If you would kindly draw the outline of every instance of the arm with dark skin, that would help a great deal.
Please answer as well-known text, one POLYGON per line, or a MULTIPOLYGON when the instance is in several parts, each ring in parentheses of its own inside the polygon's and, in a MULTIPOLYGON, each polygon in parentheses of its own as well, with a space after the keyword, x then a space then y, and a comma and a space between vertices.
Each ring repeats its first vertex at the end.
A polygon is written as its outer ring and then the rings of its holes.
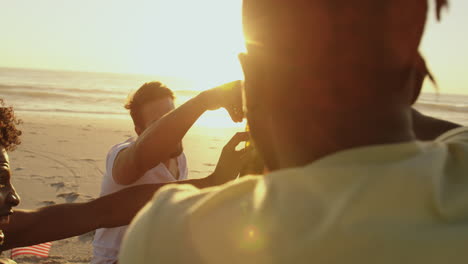
MULTIPOLYGON (((132 187, 97 199, 86 203, 74 203, 62 204, 45 207, 35 210, 16 210, 10 217, 10 224, 3 229, 6 238, 5 243, 1 246, 1 250, 5 250, 17 247, 37 244, 45 242, 58 240, 83 234, 99 228, 107 227, 110 228, 129 224, 138 211, 147 203, 158 189, 166 184, 152 184, 132 187)), ((194 185, 203 186, 209 182, 209 178, 202 180, 194 185)))
POLYGON ((444 133, 455 128, 461 127, 461 125, 448 121, 428 116, 423 114, 419 112, 413 108, 412 111, 413 129, 417 139, 426 141, 435 139, 444 133))
POLYGON ((176 109, 167 114, 157 121, 153 123, 139 136, 134 144, 120 152, 116 158, 113 167, 113 177, 116 182, 123 185, 128 185, 133 183, 139 179, 144 173, 158 164, 168 159, 177 149, 178 145, 190 128, 205 111, 209 110, 213 110, 223 107, 227 109, 233 121, 238 122, 242 121, 243 116, 242 111, 236 111, 241 109, 241 104, 240 81, 230 83, 235 86, 230 88, 229 85, 215 88, 203 92, 185 103, 176 109))
MULTIPOLYGON (((10 217, 10 224, 1 227, 5 235, 5 243, 0 246, 0 251, 18 247, 32 245, 66 238, 83 234, 99 228, 110 228, 129 224, 138 211, 152 198, 155 192, 169 183, 150 184, 131 187, 86 203, 70 203, 49 206, 34 210, 16 210, 10 217)), ((243 151, 235 151, 236 146, 241 142, 247 140, 247 133, 237 133, 224 147, 215 170, 211 175, 205 178, 175 182, 171 184, 190 184, 200 189, 219 185, 235 178, 241 166, 243 151)))

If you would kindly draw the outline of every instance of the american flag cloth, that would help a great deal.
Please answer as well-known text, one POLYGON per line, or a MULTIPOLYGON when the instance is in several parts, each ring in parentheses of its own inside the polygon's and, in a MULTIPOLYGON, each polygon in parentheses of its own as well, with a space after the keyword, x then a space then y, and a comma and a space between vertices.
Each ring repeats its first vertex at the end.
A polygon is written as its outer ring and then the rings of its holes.
POLYGON ((41 257, 48 257, 50 249, 52 244, 51 242, 46 242, 48 243, 44 243, 32 246, 25 247, 13 248, 11 251, 11 258, 14 258, 20 255, 33 255, 41 257))

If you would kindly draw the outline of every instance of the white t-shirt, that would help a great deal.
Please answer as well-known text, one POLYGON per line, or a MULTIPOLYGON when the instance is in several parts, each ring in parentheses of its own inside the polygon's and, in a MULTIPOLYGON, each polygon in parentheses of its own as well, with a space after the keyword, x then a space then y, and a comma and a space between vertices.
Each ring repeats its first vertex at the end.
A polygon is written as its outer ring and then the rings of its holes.
MULTIPOLYGON (((177 181, 163 163, 159 164, 145 173, 141 178, 134 183, 129 185, 122 185, 115 182, 112 176, 112 171, 115 159, 120 151, 134 144, 134 138, 131 138, 126 141, 116 145, 111 148, 107 156, 106 163, 106 171, 103 176, 100 196, 104 196, 121 190, 133 186, 145 184, 151 184, 177 181)), ((91 262, 93 264, 113 264, 117 259, 122 239, 127 227, 128 226, 120 226, 122 227, 110 228, 103 228, 96 230, 96 232, 93 243, 93 258, 91 262)), ((187 179, 188 171, 186 158, 183 153, 177 157, 179 173, 179 181, 187 179)))

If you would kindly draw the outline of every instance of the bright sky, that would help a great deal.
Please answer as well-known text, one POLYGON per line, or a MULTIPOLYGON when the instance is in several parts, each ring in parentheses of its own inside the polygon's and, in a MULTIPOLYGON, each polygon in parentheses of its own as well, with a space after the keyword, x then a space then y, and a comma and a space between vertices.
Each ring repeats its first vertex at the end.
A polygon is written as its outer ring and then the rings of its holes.
MULTIPOLYGON (((449 0, 450 4, 449 10, 444 12, 441 23, 435 23, 434 12, 431 13, 431 20, 426 29, 426 34, 423 40, 422 47, 422 51, 431 70, 437 80, 441 93, 449 93, 468 94, 468 36, 467 32, 468 20, 466 13, 468 9, 468 1, 464 0, 449 0)), ((434 92, 434 87, 426 81, 425 91, 434 92)))
POLYGON ((177 76, 206 80, 215 84, 242 78, 242 73, 236 55, 244 49, 241 22, 241 0, 39 0, 0 0, 0 66, 15 67, 61 69, 87 71, 122 72, 177 76))
MULTIPOLYGON (((242 0, 39 0, 0 0, 0 66, 9 67, 60 69, 85 71, 128 72, 176 76, 195 79, 209 85, 242 78, 241 72, 236 55, 244 49, 242 35, 240 10, 242 0)), ((441 24, 431 23, 427 30, 422 49, 443 93, 468 93, 468 67, 464 67, 468 61, 468 50, 461 50, 468 47, 468 34, 463 33, 468 25, 468 17, 464 14, 468 7, 468 0, 451 0, 451 8, 445 15, 441 24)), ((427 91, 434 91, 429 85, 427 91)))

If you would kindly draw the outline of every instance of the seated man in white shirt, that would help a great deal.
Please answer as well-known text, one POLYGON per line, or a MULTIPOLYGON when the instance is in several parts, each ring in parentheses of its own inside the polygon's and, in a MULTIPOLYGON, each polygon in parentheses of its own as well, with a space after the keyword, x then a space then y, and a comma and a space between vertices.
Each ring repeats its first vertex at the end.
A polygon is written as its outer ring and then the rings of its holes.
MULTIPOLYGON (((178 111, 178 115, 171 120, 160 123, 156 122, 174 109, 174 95, 172 91, 160 82, 149 82, 141 86, 134 94, 130 96, 125 106, 130 112, 138 137, 129 139, 112 147, 107 155, 106 164, 106 171, 103 177, 100 196, 104 196, 135 185, 165 183, 186 180, 188 172, 186 158, 184 154, 181 141, 184 135, 204 110, 218 108, 214 104, 221 94, 226 102, 230 103, 235 100, 236 93, 227 91, 223 92, 221 88, 210 90, 182 105, 178 111)), ((102 228, 97 230, 93 242, 94 250, 92 264, 101 264, 114 263, 117 259, 121 241, 127 226, 122 226, 111 228, 102 228)), ((222 103, 222 100, 215 103, 222 103)))

